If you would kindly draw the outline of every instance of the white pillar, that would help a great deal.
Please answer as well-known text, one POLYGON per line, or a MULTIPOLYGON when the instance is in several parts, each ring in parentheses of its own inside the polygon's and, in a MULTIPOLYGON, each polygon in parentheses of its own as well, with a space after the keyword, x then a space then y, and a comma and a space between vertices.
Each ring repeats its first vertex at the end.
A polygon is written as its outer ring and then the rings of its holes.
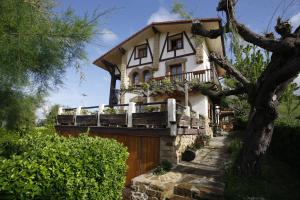
POLYGON ((174 99, 168 99, 167 103, 168 111, 168 126, 170 129, 171 134, 172 136, 176 136, 177 132, 176 114, 176 100, 174 99))
POLYGON ((190 110, 190 106, 185 106, 184 113, 184 115, 190 117, 191 116, 190 112, 191 114, 190 110))
POLYGON ((195 116, 196 114, 195 118, 199 119, 199 111, 196 111, 195 116))
POLYGON ((102 104, 98 107, 98 113, 97 126, 101 126, 100 119, 100 115, 104 113, 105 106, 106 105, 102 104))
POLYGON ((63 111, 63 107, 59 107, 58 110, 58 115, 62 115, 63 111))
POLYGON ((77 117, 76 116, 81 114, 81 106, 80 106, 77 108, 76 109, 74 116, 74 124, 76 127, 77 123, 76 119, 77 117))
POLYGON ((133 127, 133 125, 132 114, 136 112, 136 108, 135 104, 137 104, 133 102, 129 102, 127 117, 128 121, 127 123, 127 127, 133 127))

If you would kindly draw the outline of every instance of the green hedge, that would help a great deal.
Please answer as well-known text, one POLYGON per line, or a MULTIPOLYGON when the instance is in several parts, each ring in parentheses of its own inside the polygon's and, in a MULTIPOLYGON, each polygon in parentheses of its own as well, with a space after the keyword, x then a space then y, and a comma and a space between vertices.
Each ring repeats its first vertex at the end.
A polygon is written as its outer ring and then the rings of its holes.
POLYGON ((59 136, 55 134, 46 134, 38 131, 37 133, 29 134, 16 142, 17 149, 25 150, 21 153, 12 155, 7 159, 2 159, 0 165, 0 199, 8 198, 15 199, 101 199, 105 200, 110 199, 122 199, 122 192, 125 183, 126 161, 128 154, 126 148, 114 140, 89 137, 86 133, 77 138, 67 138, 59 136))
POLYGON ((292 166, 300 168, 300 146, 299 148, 300 140, 300 126, 298 125, 292 125, 281 123, 275 126, 272 139, 269 150, 270 153, 279 159, 290 164, 292 166))

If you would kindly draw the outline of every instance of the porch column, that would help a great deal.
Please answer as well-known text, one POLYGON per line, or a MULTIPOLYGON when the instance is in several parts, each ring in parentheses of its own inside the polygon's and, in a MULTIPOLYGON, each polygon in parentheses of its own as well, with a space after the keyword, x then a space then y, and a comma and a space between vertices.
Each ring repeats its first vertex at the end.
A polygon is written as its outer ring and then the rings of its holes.
POLYGON ((185 108, 184 113, 186 116, 190 116, 190 108, 188 104, 188 82, 185 82, 184 86, 185 100, 185 108))
POLYGON ((98 115, 97 126, 101 126, 100 117, 100 115, 104 113, 105 105, 103 104, 102 103, 99 107, 98 111, 98 115))
POLYGON ((77 115, 80 115, 81 113, 81 106, 80 106, 78 108, 77 107, 75 112, 74 116, 75 114, 74 119, 75 117, 74 122, 75 127, 77 124, 77 115))
POLYGON ((132 114, 136 112, 136 108, 135 104, 137 104, 133 102, 129 102, 128 110, 127 115, 128 122, 127 123, 127 127, 133 127, 133 125, 132 114))
POLYGON ((168 127, 170 128, 170 132, 171 136, 176 136, 177 132, 177 128, 176 115, 176 100, 174 99, 168 99, 167 103, 168 113, 168 127))
POLYGON ((115 99, 115 94, 116 82, 117 78, 116 80, 115 70, 114 69, 112 74, 111 72, 111 77, 110 90, 109 101, 109 105, 111 106, 115 104, 116 104, 115 99))

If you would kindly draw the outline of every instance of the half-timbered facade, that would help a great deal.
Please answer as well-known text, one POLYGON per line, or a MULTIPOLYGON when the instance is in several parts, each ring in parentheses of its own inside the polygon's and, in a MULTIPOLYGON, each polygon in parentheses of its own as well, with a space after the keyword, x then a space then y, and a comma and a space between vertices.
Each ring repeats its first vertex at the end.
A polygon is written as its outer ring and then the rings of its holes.
MULTIPOLYGON (((137 94, 128 92, 122 95, 116 96, 116 91, 121 88, 115 88, 115 81, 120 80, 122 89, 154 80, 161 80, 166 79, 180 81, 193 81, 197 80, 204 83, 211 83, 220 88, 219 77, 225 73, 222 70, 209 61, 208 56, 210 52, 216 52, 221 55, 224 54, 223 41, 222 37, 214 39, 202 38, 196 38, 191 33, 192 20, 180 20, 177 21, 152 23, 136 33, 96 60, 94 64, 110 72, 112 76, 111 90, 110 95, 110 104, 125 104, 131 102, 141 103, 163 101, 171 97, 185 106, 189 106, 191 110, 195 111, 205 118, 212 118, 213 109, 214 107, 208 97, 198 92, 189 91, 188 98, 182 93, 174 92, 174 94, 162 95, 151 95, 149 98, 141 97, 137 94)), ((201 19, 204 26, 210 29, 217 29, 220 25, 220 20, 216 18, 210 19, 201 19)))

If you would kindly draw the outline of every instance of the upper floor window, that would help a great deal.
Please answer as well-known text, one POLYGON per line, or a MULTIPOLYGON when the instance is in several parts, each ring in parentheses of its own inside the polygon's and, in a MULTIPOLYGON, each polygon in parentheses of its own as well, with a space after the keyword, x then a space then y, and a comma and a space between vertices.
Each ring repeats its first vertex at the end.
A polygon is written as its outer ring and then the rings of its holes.
POLYGON ((146 70, 146 72, 145 70, 143 74, 144 78, 144 82, 149 82, 151 78, 151 72, 148 70, 146 70))
POLYGON ((172 35, 174 36, 169 36, 168 41, 168 50, 171 51, 181 49, 183 49, 183 36, 181 32, 180 34, 172 35))
POLYGON ((145 44, 139 46, 138 47, 137 45, 135 55, 135 59, 138 59, 147 57, 147 45, 145 44))
POLYGON ((181 80, 183 80, 183 76, 182 72, 183 74, 182 64, 174 64, 176 65, 172 65, 170 66, 170 70, 171 80, 183 81, 181 80))
POLYGON ((135 85, 139 84, 140 80, 139 79, 139 74, 136 72, 135 72, 132 77, 132 84, 135 85))

